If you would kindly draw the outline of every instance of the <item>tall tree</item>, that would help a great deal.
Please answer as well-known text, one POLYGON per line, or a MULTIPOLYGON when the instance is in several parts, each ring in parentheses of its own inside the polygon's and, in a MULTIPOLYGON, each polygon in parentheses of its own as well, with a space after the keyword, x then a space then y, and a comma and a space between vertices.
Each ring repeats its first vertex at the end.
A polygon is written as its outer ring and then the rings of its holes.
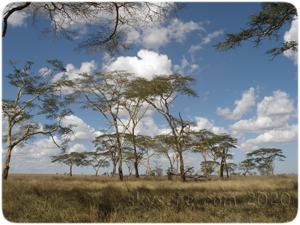
POLYGON ((190 140, 191 138, 190 145, 190 149, 191 149, 193 153, 198 153, 200 152, 204 160, 202 163, 203 163, 203 172, 205 177, 207 175, 206 170, 206 163, 207 159, 206 158, 208 150, 209 152, 209 148, 211 145, 211 138, 216 135, 215 134, 205 129, 203 129, 199 131, 192 131, 190 134, 190 140))
MULTIPOLYGON (((66 97, 68 101, 82 105, 81 109, 85 109, 89 108, 93 110, 97 111, 102 114, 113 128, 116 135, 116 142, 118 151, 118 155, 119 175, 121 181, 123 180, 122 163, 122 143, 125 133, 130 125, 134 113, 127 119, 125 125, 120 116, 120 110, 124 109, 125 93, 129 80, 132 74, 121 71, 113 71, 103 70, 92 75, 86 74, 88 73, 78 74, 81 76, 74 81, 70 81, 69 84, 72 88, 74 92, 66 97)), ((133 109, 137 111, 137 108, 133 109)))
POLYGON ((152 172, 150 160, 152 156, 158 155, 158 143, 156 143, 155 139, 149 136, 147 136, 139 135, 139 139, 137 139, 137 143, 138 147, 140 150, 140 152, 143 152, 145 156, 142 158, 141 156, 139 159, 139 163, 146 167, 150 175, 154 175, 152 172))
POLYGON ((95 171, 95 175, 97 176, 100 168, 106 167, 106 168, 110 166, 110 163, 107 161, 108 157, 109 156, 105 156, 103 153, 96 151, 94 152, 84 152, 83 151, 81 159, 82 158, 78 164, 78 165, 83 166, 87 166, 91 165, 95 171))
POLYGON ((257 166, 258 170, 264 170, 267 175, 269 175, 271 171, 271 175, 273 175, 275 164, 275 160, 284 161, 283 158, 287 158, 282 154, 282 150, 281 149, 269 148, 260 148, 260 149, 252 151, 252 152, 246 154, 246 158, 249 159, 251 159, 253 163, 255 163, 257 166))
POLYGON ((182 181, 186 181, 185 176, 183 158, 183 153, 186 142, 187 137, 186 133, 192 123, 191 122, 183 121, 179 112, 179 118, 172 117, 170 110, 170 106, 174 101, 178 97, 182 95, 197 97, 197 95, 195 91, 190 88, 195 83, 195 79, 188 76, 184 76, 177 74, 167 76, 167 75, 154 76, 152 80, 147 80, 144 78, 137 78, 129 84, 129 89, 127 93, 127 97, 133 97, 140 98, 144 100, 152 106, 162 115, 163 115, 171 129, 171 134, 173 135, 175 142, 175 149, 179 156, 180 164, 180 172, 182 181))
POLYGON ((137 137, 139 140, 142 136, 137 135, 136 132, 136 128, 138 124, 143 117, 146 113, 149 107, 149 103, 145 108, 143 99, 139 98, 128 98, 128 95, 126 99, 123 103, 124 110, 127 112, 129 118, 131 118, 131 126, 127 126, 126 125, 128 133, 131 135, 127 136, 127 140, 131 142, 132 146, 132 157, 131 157, 134 162, 135 176, 137 178, 139 178, 138 165, 140 160, 143 153, 143 151, 138 151, 137 137))
POLYGON ((243 176, 247 176, 245 175, 256 167, 256 165, 251 158, 247 158, 249 159, 246 159, 240 163, 239 164, 239 170, 242 170, 243 172, 243 176))
POLYGON ((9 84, 15 88, 16 92, 16 99, 2 99, 2 106, 3 120, 6 119, 8 127, 7 134, 3 136, 3 143, 7 144, 6 156, 4 161, 2 177, 5 181, 7 179, 12 150, 17 146, 21 146, 33 139, 36 135, 40 134, 52 137, 55 144, 59 147, 65 148, 66 141, 69 140, 65 137, 71 132, 72 125, 65 127, 61 126, 61 121, 71 112, 67 103, 63 101, 60 96, 60 91, 63 87, 64 77, 55 83, 50 82, 54 73, 58 72, 65 71, 62 62, 55 60, 50 60, 46 62, 53 68, 46 69, 38 75, 33 75, 31 72, 31 67, 33 66, 33 62, 27 62, 23 68, 17 68, 16 63, 10 62, 15 72, 6 76, 9 80, 9 84), (43 125, 35 121, 37 116, 45 116, 46 119, 55 120, 56 123, 43 125), (64 143, 59 146, 55 141, 53 135, 64 136, 64 143))
POLYGON ((174 140, 171 135, 164 134, 163 135, 159 135, 155 136, 155 140, 157 144, 158 142, 158 154, 161 155, 165 156, 169 160, 170 166, 170 172, 175 172, 174 166, 176 161, 176 158, 177 160, 179 156, 174 149, 175 149, 174 140))
MULTIPOLYGON (((218 51, 225 51, 236 48, 238 46, 240 46, 243 41, 250 39, 254 39, 255 47, 258 47, 264 39, 270 39, 275 38, 278 42, 279 36, 280 38, 279 31, 286 23, 290 23, 297 18, 297 10, 295 6, 289 3, 281 2, 267 2, 265 3, 261 3, 261 11, 258 13, 250 16, 250 21, 247 25, 247 28, 241 29, 241 32, 233 34, 226 34, 225 41, 213 46, 218 51)), ((265 53, 272 55, 273 58, 281 54, 285 51, 290 49, 294 51, 298 51, 298 42, 291 40, 292 41, 283 42, 280 46, 270 49, 265 53)))
POLYGON ((233 156, 229 151, 230 148, 236 148, 235 145, 237 141, 237 139, 231 137, 230 135, 226 134, 220 134, 218 135, 214 134, 213 136, 209 137, 206 141, 209 145, 209 150, 210 150, 207 154, 215 163, 219 171, 219 178, 223 178, 224 169, 226 168, 227 160, 227 159, 231 159, 234 157, 233 156), (220 160, 220 162, 217 161, 220 160))
POLYGON ((77 50, 86 50, 87 54, 101 51, 105 51, 113 54, 118 53, 129 48, 131 43, 128 40, 128 33, 132 30, 138 30, 146 26, 151 26, 168 21, 175 16, 177 12, 186 5, 181 3, 161 2, 94 2, 16 2, 9 4, 4 15, 3 20, 4 26, 2 36, 6 36, 7 30, 8 18, 17 11, 24 12, 28 23, 39 30, 42 37, 49 37, 51 34, 54 39, 63 38, 69 40, 76 40, 79 36, 83 36, 82 41, 78 43, 77 50), (79 29, 86 25, 93 27, 86 33, 79 29), (37 26, 40 21, 45 21, 41 27, 37 26))
POLYGON ((81 153, 76 152, 73 152, 69 153, 63 153, 58 156, 51 156, 51 162, 53 163, 57 162, 59 163, 68 165, 70 168, 70 170, 69 175, 72 176, 72 169, 74 165, 78 165, 77 166, 81 165, 82 161, 82 160, 84 157, 85 156, 81 153))
POLYGON ((118 153, 119 153, 118 149, 117 134, 115 133, 113 134, 105 134, 95 137, 96 138, 92 141, 94 144, 95 149, 96 147, 96 151, 108 157, 111 161, 113 166, 112 175, 113 176, 115 176, 116 171, 116 167, 118 163, 119 159, 118 153))
POLYGON ((206 161, 202 161, 200 164, 201 172, 203 172, 205 175, 204 176, 210 175, 214 173, 216 168, 216 164, 215 161, 211 161, 207 160, 209 161, 204 162, 206 161))

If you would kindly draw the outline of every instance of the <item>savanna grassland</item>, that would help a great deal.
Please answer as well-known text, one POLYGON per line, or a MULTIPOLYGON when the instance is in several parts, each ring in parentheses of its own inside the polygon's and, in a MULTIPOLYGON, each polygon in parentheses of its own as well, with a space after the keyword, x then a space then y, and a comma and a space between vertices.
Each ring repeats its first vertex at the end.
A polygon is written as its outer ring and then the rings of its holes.
POLYGON ((122 183, 118 179, 105 176, 79 175, 68 176, 64 175, 32 175, 10 174, 8 180, 2 182, 2 206, 4 218, 12 222, 162 222, 268 222, 290 222, 297 216, 298 202, 298 176, 232 176, 230 180, 215 180, 210 181, 205 179, 198 181, 189 180, 185 183, 175 178, 169 182, 166 177, 155 178, 151 177, 137 179, 133 178, 126 178, 122 183))

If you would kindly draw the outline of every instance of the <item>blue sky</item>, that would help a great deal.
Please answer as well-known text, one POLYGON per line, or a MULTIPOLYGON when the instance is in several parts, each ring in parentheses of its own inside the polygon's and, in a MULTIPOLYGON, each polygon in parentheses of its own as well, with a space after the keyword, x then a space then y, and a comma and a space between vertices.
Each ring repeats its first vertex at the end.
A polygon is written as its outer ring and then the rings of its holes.
MULTIPOLYGON (((250 41, 243 43, 241 47, 227 52, 216 53, 212 46, 223 39, 225 33, 236 33, 247 24, 249 16, 260 11, 260 3, 191 3, 188 8, 179 12, 177 17, 172 23, 143 29, 140 33, 130 32, 128 38, 135 43, 132 49, 126 52, 121 56, 108 57, 104 54, 98 53, 87 55, 83 52, 78 53, 73 51, 77 43, 59 39, 54 43, 52 39, 40 39, 38 31, 25 22, 20 15, 16 15, 9 22, 8 31, 2 42, 2 98, 12 98, 17 94, 9 86, 4 76, 12 72, 12 68, 7 64, 8 60, 17 61, 20 67, 27 61, 35 62, 32 72, 39 74, 40 69, 46 66, 45 61, 53 59, 61 60, 67 68, 68 74, 71 78, 80 72, 96 72, 104 68, 125 70, 150 79, 154 74, 165 74, 180 73, 194 77, 198 81, 194 87, 200 98, 179 97, 175 102, 171 114, 176 115, 180 112, 184 120, 191 120, 197 123, 196 129, 208 129, 216 133, 228 132, 234 137, 238 138, 238 148, 232 151, 235 155, 233 162, 238 163, 245 159, 245 153, 262 147, 267 148, 272 147, 282 149, 283 154, 287 157, 284 162, 276 162, 275 173, 297 173, 298 169, 298 91, 298 63, 297 54, 288 52, 270 61, 270 55, 263 54, 267 50, 279 44, 274 40, 265 40, 259 48, 253 48, 254 44, 250 41)), ((60 154, 50 139, 40 137, 23 148, 13 149, 10 173, 60 173, 69 172, 67 167, 50 163, 50 156, 60 154)), ((69 151, 93 151, 91 141, 107 123, 101 114, 73 107, 74 114, 66 119, 65 124, 73 122, 78 125, 76 129, 77 138, 72 141, 69 151)), ((154 135, 163 133, 168 127, 162 116, 153 110, 142 121, 138 129, 141 134, 154 135)), ((281 36, 279 41, 289 38, 297 39, 297 19, 291 24, 285 25, 280 32, 281 36)), ((201 155, 187 153, 184 157, 185 165, 194 166, 196 172, 202 159, 201 155)), ((72 172, 77 173, 93 174, 95 170, 91 168, 74 168, 72 172)), ((160 159, 165 169, 169 165, 165 158, 160 159)), ((4 120, 1 132, 6 133, 7 125, 4 120)), ((112 168, 100 170, 100 174, 106 171, 110 172, 112 168)), ((6 146, 3 144, 2 157, 4 157, 6 146)), ((142 165, 140 169, 143 174, 145 169, 142 165)), ((124 163, 124 170, 127 174, 127 169, 124 163)), ((84 31, 85 26, 79 28, 84 31)))

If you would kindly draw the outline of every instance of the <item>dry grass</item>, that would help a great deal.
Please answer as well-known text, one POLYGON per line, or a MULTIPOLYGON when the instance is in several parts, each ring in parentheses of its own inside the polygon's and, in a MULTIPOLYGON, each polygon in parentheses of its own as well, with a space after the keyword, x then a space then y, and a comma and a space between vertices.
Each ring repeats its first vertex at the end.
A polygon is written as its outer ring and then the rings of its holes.
POLYGON ((222 180, 213 181, 203 180, 197 182, 191 181, 184 183, 180 182, 179 178, 172 181, 167 181, 166 177, 141 179, 131 178, 121 182, 117 179, 104 176, 95 176, 75 175, 71 177, 63 175, 23 175, 11 174, 6 182, 2 183, 3 191, 3 214, 6 219, 12 222, 286 222, 291 221, 296 217, 298 201, 298 183, 297 176, 275 176, 271 177, 251 176, 245 177, 237 176, 228 181, 222 180))

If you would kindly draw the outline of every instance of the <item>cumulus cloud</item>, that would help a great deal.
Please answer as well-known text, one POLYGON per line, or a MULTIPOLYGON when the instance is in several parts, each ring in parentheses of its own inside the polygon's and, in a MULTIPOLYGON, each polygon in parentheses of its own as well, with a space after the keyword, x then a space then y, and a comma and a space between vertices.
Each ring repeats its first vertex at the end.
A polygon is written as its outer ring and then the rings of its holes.
POLYGON ((295 124, 290 126, 286 129, 282 130, 271 130, 262 134, 258 136, 254 139, 248 139, 246 142, 246 144, 257 144, 255 145, 264 144, 282 144, 296 142, 298 141, 298 126, 299 125, 295 124))
POLYGON ((80 118, 76 116, 72 115, 68 116, 66 116, 62 121, 62 125, 65 126, 67 126, 73 124, 78 126, 72 128, 74 134, 70 136, 72 142, 90 142, 97 136, 99 136, 103 133, 99 131, 94 131, 96 130, 92 127, 88 125, 80 118))
MULTIPOLYGON (((285 32, 284 36, 284 40, 285 42, 294 41, 298 41, 298 17, 295 17, 293 21, 292 22, 290 30, 285 32)), ((294 64, 297 65, 298 63, 298 51, 296 51, 288 50, 284 52, 284 56, 285 56, 293 60, 294 60, 294 64)))
POLYGON ((170 42, 171 40, 175 40, 176 42, 183 43, 186 39, 187 36, 190 32, 198 30, 199 31, 204 31, 206 30, 202 27, 203 23, 201 22, 197 23, 192 21, 185 23, 175 18, 170 25, 164 27, 159 25, 155 27, 150 27, 148 26, 144 28, 139 32, 135 30, 129 31, 127 41, 137 43, 148 49, 153 49, 157 51, 160 47, 164 46, 170 42))
POLYGON ((237 100, 233 103, 236 105, 235 109, 231 112, 229 108, 221 109, 221 107, 218 107, 217 110, 217 114, 223 116, 227 119, 232 120, 237 120, 239 119, 249 111, 254 104, 255 106, 255 99, 257 98, 254 92, 256 90, 252 87, 247 91, 243 92, 241 100, 237 100))
POLYGON ((239 149, 243 151, 250 151, 248 152, 253 151, 258 149, 260 148, 256 145, 254 145, 250 143, 242 142, 244 143, 239 144, 241 145, 236 146, 238 150, 239 149))
POLYGON ((218 36, 223 34, 224 32, 223 28, 222 30, 219 30, 212 33, 209 33, 206 37, 202 38, 202 42, 200 42, 200 43, 196 45, 192 45, 189 50, 189 53, 193 54, 194 52, 202 49, 203 47, 203 45, 208 44, 213 40, 211 39, 218 37, 218 36))
MULTIPOLYGON (((52 82, 56 82, 57 80, 61 79, 63 75, 67 75, 69 77, 66 79, 71 80, 75 80, 76 78, 80 78, 80 74, 84 73, 91 74, 97 69, 97 63, 93 60, 89 62, 83 62, 82 61, 81 66, 78 70, 72 63, 67 64, 66 67, 66 72, 62 72, 57 74, 53 77, 52 82)), ((73 92, 72 88, 64 87, 62 89, 62 94, 69 94, 73 92)), ((45 68, 41 68, 40 71, 43 71, 44 69, 45 68)))
POLYGON ((195 118, 197 125, 190 128, 193 130, 200 130, 204 129, 209 130, 214 133, 217 134, 224 133, 228 133, 228 131, 222 127, 214 126, 214 120, 209 121, 207 118, 201 117, 195 117, 195 118))
MULTIPOLYGON (((7 21, 8 24, 14 27, 25 25, 25 20, 27 17, 27 16, 24 12, 20 11, 15 11, 14 13, 10 15, 7 21)), ((14 7, 16 7, 15 3, 9 5, 11 6, 9 7, 6 6, 3 11, 4 13, 8 11, 10 9, 14 7)))
POLYGON ((79 153, 84 152, 89 150, 83 145, 81 144, 75 144, 75 145, 71 147, 68 151, 68 153, 77 152, 79 153))
POLYGON ((151 80, 154 75, 168 75, 172 74, 171 68, 172 64, 170 58, 169 60, 167 55, 159 54, 155 52, 142 49, 137 54, 138 57, 122 56, 119 57, 115 60, 103 65, 103 68, 106 68, 110 70, 124 70, 128 72, 133 73, 137 76, 147 78, 145 79, 151 80))
POLYGON ((257 117, 254 117, 247 120, 241 120, 232 125, 230 125, 230 129, 236 131, 242 132, 259 133, 274 129, 283 128, 287 127, 288 125, 287 121, 291 120, 297 116, 296 111, 297 111, 294 106, 294 100, 290 98, 288 94, 279 90, 273 92, 273 96, 266 96, 262 101, 257 104, 257 117))
POLYGON ((293 99, 290 99, 288 94, 287 93, 280 90, 278 90, 273 92, 273 96, 266 96, 261 102, 257 104, 257 115, 260 116, 279 116, 289 114, 295 112, 294 101, 293 99))

